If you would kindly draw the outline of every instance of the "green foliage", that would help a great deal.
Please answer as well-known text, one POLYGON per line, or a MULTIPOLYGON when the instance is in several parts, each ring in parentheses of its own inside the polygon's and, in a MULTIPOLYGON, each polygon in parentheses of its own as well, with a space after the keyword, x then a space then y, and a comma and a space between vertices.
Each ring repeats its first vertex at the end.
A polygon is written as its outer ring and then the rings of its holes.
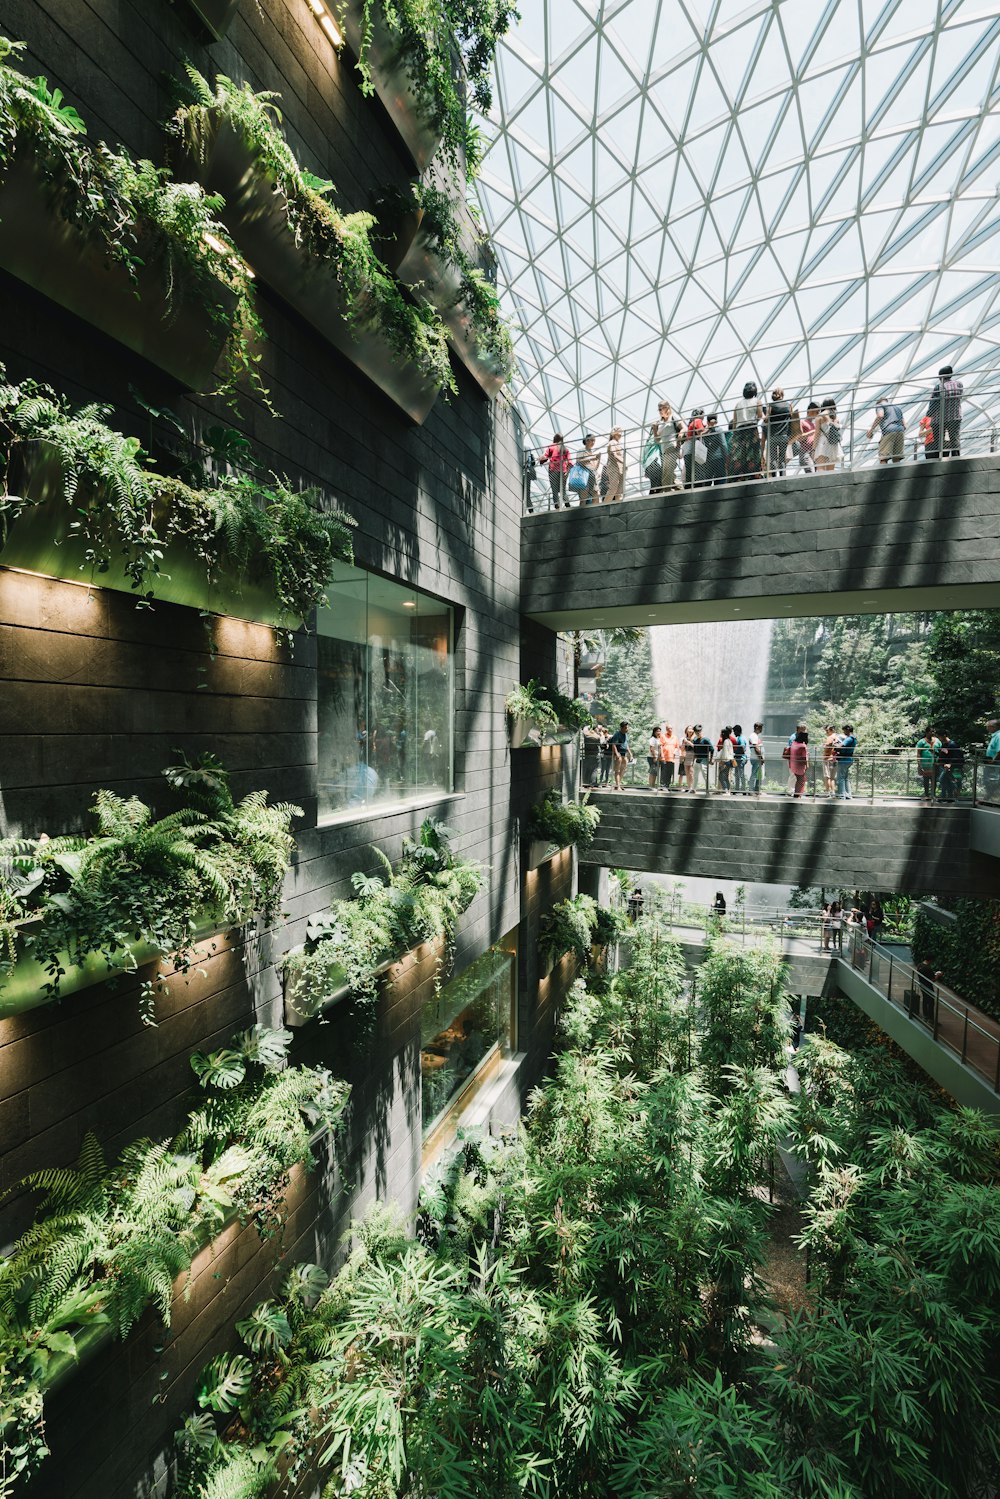
POLYGON ((16 58, 24 46, 0 37, 0 179, 23 154, 32 157, 53 209, 111 259, 124 266, 134 278, 140 265, 157 269, 173 306, 192 301, 227 332, 227 371, 223 390, 231 393, 238 378, 248 376, 258 392, 263 392, 251 343, 263 334, 254 302, 252 278, 218 217, 222 200, 205 194, 198 184, 173 182, 168 171, 101 144, 89 146, 80 116, 41 78, 29 80, 5 59, 16 58))
POLYGON ((956 918, 954 922, 941 923, 918 906, 914 918, 913 953, 915 962, 929 957, 935 971, 942 971, 944 982, 988 1015, 1000 1020, 1000 901, 973 897, 960 897, 948 903, 956 918))
MULTIPOLYGON (((34 1221, 0 1263, 0 1366, 5 1376, 0 1416, 5 1424, 0 1459, 5 1477, 33 1469, 46 1454, 43 1422, 44 1392, 54 1369, 67 1359, 76 1359, 87 1337, 103 1327, 122 1340, 150 1305, 168 1325, 176 1281, 229 1216, 255 1217, 261 1233, 271 1233, 280 1222, 280 1203, 292 1166, 313 1167, 312 1133, 336 1131, 347 1104, 348 1088, 323 1069, 280 1067, 291 1035, 258 1027, 236 1038, 225 1054, 243 1060, 242 1079, 218 1078, 200 1054, 191 1059, 203 1095, 180 1134, 170 1141, 135 1141, 110 1168, 94 1135, 86 1135, 76 1165, 36 1171, 10 1190, 41 1193, 34 1221)), ((241 1393, 244 1365, 222 1358, 198 1398, 213 1410, 231 1409, 241 1393)), ((250 1321, 248 1341, 266 1350, 281 1324, 259 1310, 250 1321)))
POLYGON ((589 796, 585 794, 581 800, 564 802, 557 790, 549 790, 529 811, 528 828, 531 838, 563 847, 571 845, 586 849, 592 843, 600 818, 600 810, 589 805, 589 796))
POLYGON ((582 893, 558 903, 541 919, 538 943, 539 955, 550 962, 557 961, 569 952, 582 963, 588 962, 597 918, 597 902, 591 897, 582 893))
POLYGON ((633 730, 642 730, 655 721, 655 706, 652 682, 652 664, 648 631, 623 632, 608 632, 605 663, 601 669, 597 687, 598 707, 602 709, 606 721, 615 727, 623 720, 628 722, 633 730))
POLYGON ((707 956, 697 973, 697 994, 700 1013, 700 1058, 710 1089, 723 1095, 730 1092, 729 1068, 783 1067, 790 1026, 788 1005, 783 985, 783 962, 777 945, 771 940, 758 947, 739 947, 717 937, 710 942, 707 956))
POLYGON ((492 363, 499 376, 508 383, 516 370, 511 331, 501 313, 499 293, 480 264, 490 256, 489 241, 477 233, 470 249, 466 247, 471 235, 463 229, 452 198, 438 187, 426 182, 416 182, 405 192, 386 194, 377 207, 395 217, 419 211, 421 232, 427 235, 436 256, 457 275, 458 285, 453 304, 464 311, 474 331, 481 354, 492 363))
POLYGON ((293 989, 296 1008, 307 1015, 317 1015, 345 982, 356 999, 371 1007, 376 1000, 379 968, 424 942, 444 937, 445 949, 438 976, 450 967, 455 930, 460 916, 469 907, 483 884, 481 867, 456 855, 451 848, 452 830, 433 819, 423 821, 417 841, 404 837, 401 858, 395 869, 379 850, 385 877, 354 874, 355 899, 338 901, 330 910, 310 919, 305 946, 289 954, 285 961, 286 979, 293 989))
MULTIPOLYGON (((302 810, 289 804, 268 805, 266 792, 256 791, 234 804, 223 768, 211 758, 214 793, 195 790, 193 802, 155 821, 150 808, 136 798, 123 799, 108 790, 97 791, 92 808, 98 832, 91 838, 0 840, 0 873, 10 871, 0 883, 4 893, 0 914, 6 914, 7 969, 23 954, 37 959, 47 971, 46 993, 57 999, 67 962, 79 962, 93 953, 101 956, 109 972, 136 970, 131 947, 138 943, 172 955, 184 967, 198 921, 227 926, 242 925, 258 912, 273 920, 294 846, 289 824, 302 810)), ((175 785, 183 778, 184 766, 166 772, 175 785)), ((144 1020, 153 1021, 151 1008, 144 1000, 144 1020)))
POLYGON ((8 472, 0 512, 5 524, 37 500, 12 493, 24 461, 30 464, 33 450, 24 444, 40 443, 54 450, 61 466, 61 501, 72 517, 68 532, 85 543, 85 568, 98 580, 118 561, 144 602, 155 596, 159 575, 170 572, 171 558, 182 549, 194 551, 211 585, 224 565, 228 576, 271 588, 279 612, 291 622, 302 622, 325 597, 325 588, 334 560, 353 561, 350 531, 354 518, 326 503, 316 490, 294 491, 287 480, 272 474, 243 472, 221 475, 210 488, 193 488, 178 478, 155 474, 137 438, 126 436, 109 425, 110 408, 95 404, 74 410, 51 389, 26 380, 20 387, 0 383, 0 436, 8 456, 8 472))
POLYGON ((365 92, 372 93, 369 59, 373 7, 378 7, 412 84, 423 119, 442 140, 441 153, 454 169, 463 162, 471 176, 477 170, 480 157, 479 136, 467 112, 466 90, 470 90, 475 107, 486 116, 492 103, 492 65, 497 46, 519 13, 511 0, 415 0, 364 0, 362 39, 357 65, 365 92), (462 72, 455 70, 455 50, 460 58, 462 72))
POLYGON ((396 354, 414 365, 441 388, 453 392, 456 387, 450 363, 445 332, 438 314, 426 304, 410 303, 372 246, 373 215, 363 212, 343 214, 328 199, 330 186, 302 169, 283 134, 276 94, 255 91, 218 74, 213 87, 193 66, 186 67, 192 99, 178 110, 169 128, 196 157, 204 158, 211 132, 220 121, 226 122, 245 139, 262 171, 273 181, 296 245, 315 260, 327 263, 342 289, 345 317, 358 329, 374 322, 381 328, 396 354))
POLYGON ((939 729, 948 729, 960 744, 979 747, 983 743, 985 722, 1000 713, 1000 610, 965 610, 935 616, 930 636, 928 655, 933 682, 925 702, 925 719, 939 729))

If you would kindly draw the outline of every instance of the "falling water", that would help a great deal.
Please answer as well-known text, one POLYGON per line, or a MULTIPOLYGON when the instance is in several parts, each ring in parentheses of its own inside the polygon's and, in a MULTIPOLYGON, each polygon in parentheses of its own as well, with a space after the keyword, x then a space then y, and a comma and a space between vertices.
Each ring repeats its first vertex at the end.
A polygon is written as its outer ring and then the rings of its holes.
POLYGON ((669 722, 679 736, 687 724, 702 723, 706 735, 717 736, 723 725, 739 722, 747 731, 762 718, 766 692, 773 620, 756 620, 653 627, 649 630, 656 712, 661 721, 669 722))

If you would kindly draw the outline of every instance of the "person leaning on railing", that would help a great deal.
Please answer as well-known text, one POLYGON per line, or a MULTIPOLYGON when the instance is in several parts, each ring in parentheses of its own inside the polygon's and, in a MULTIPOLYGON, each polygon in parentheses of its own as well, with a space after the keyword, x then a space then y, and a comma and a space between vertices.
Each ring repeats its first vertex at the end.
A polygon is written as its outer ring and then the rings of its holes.
POLYGON ((880 465, 902 462, 904 456, 905 428, 905 420, 902 409, 899 405, 891 402, 887 396, 882 396, 877 403, 875 417, 866 434, 869 440, 873 437, 875 426, 880 427, 880 437, 878 453, 880 465))

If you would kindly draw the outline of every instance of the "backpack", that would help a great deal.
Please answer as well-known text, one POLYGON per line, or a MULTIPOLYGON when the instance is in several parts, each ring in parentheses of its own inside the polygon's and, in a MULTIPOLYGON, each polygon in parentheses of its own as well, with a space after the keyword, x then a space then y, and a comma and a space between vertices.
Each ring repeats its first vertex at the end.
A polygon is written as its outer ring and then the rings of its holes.
POLYGON ((589 470, 581 464, 577 463, 570 468, 567 479, 567 489, 579 493, 585 491, 588 487, 591 475, 589 470))

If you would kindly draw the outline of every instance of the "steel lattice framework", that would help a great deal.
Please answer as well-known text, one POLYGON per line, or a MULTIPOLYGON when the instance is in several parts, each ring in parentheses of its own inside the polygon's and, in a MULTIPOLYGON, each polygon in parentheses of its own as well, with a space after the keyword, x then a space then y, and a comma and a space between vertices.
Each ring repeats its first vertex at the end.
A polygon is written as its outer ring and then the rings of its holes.
POLYGON ((943 362, 952 362, 983 409, 1000 416, 1000 4, 956 0, 759 0, 524 0, 522 21, 501 46, 479 198, 498 253, 505 308, 515 326, 521 381, 516 393, 530 429, 541 436, 640 424, 663 393, 683 412, 696 405, 728 407, 745 379, 755 378, 763 391, 780 382, 789 394, 857 400, 932 377, 943 362))

